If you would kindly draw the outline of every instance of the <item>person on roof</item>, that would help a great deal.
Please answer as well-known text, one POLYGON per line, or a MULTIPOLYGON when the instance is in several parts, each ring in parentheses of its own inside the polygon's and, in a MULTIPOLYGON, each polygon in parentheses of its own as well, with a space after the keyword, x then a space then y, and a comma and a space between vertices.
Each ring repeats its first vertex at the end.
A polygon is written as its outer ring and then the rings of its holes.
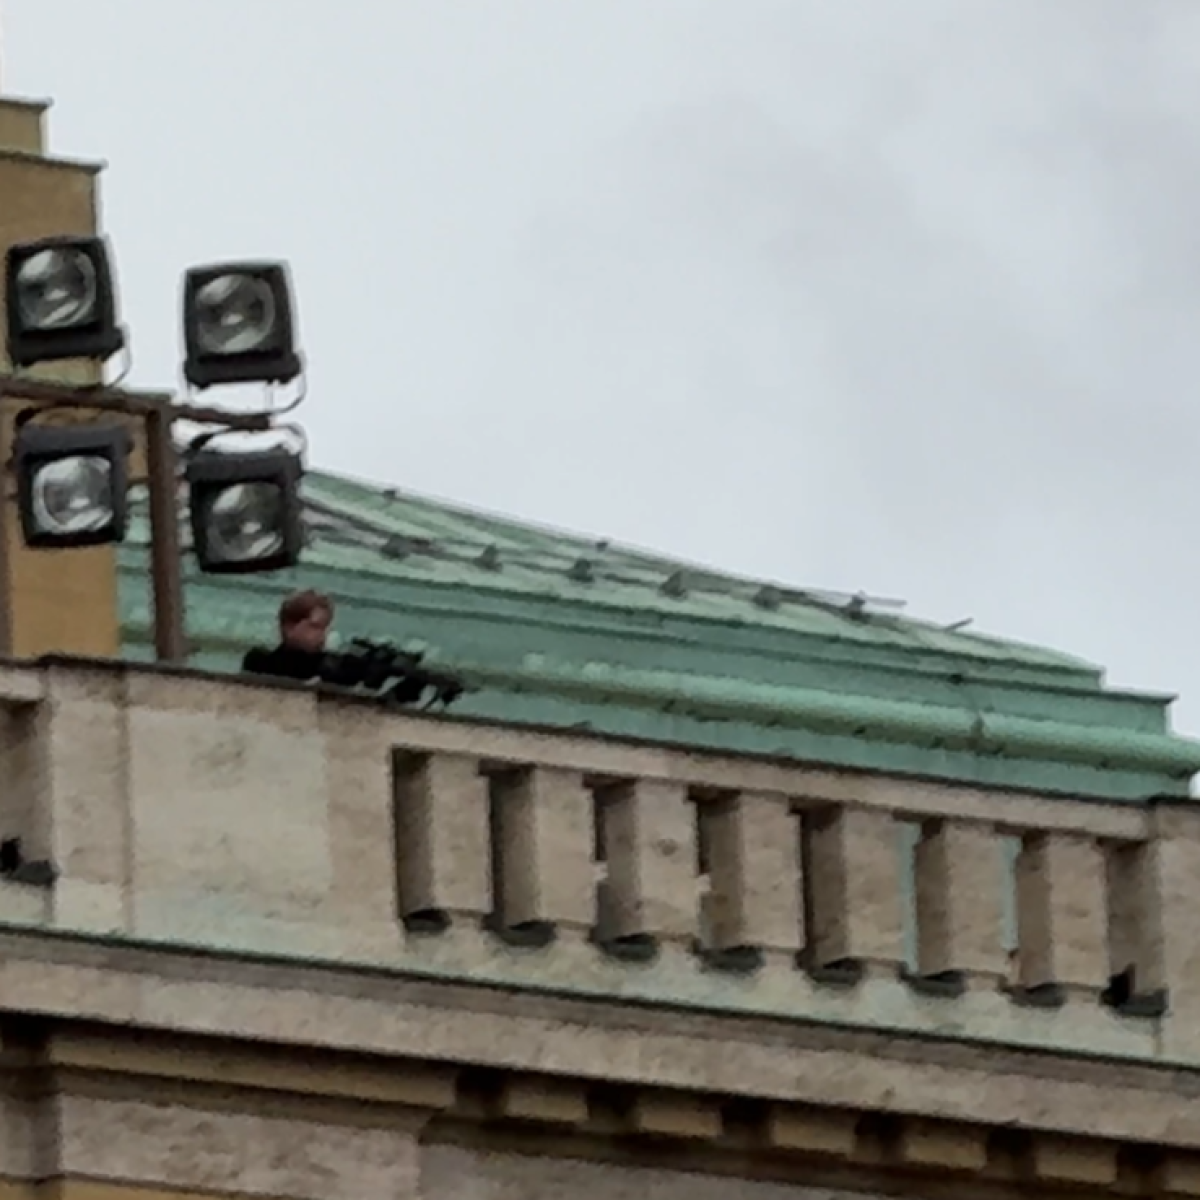
POLYGON ((443 706, 454 702, 466 690, 459 678, 421 666, 420 655, 402 653, 389 644, 363 639, 352 639, 350 652, 332 652, 326 647, 334 616, 334 603, 328 595, 311 589, 293 593, 281 603, 278 615, 279 641, 273 648, 253 647, 243 656, 243 673, 307 682, 319 682, 345 688, 364 689, 393 705, 416 704, 429 690, 443 706))
POLYGON ((328 636, 334 620, 334 605, 330 597, 318 591, 309 589, 296 592, 283 600, 278 611, 279 641, 273 648, 253 647, 244 656, 242 669, 245 673, 285 678, 303 682, 319 681, 337 685, 348 685, 353 681, 342 678, 341 657, 327 652, 328 636))

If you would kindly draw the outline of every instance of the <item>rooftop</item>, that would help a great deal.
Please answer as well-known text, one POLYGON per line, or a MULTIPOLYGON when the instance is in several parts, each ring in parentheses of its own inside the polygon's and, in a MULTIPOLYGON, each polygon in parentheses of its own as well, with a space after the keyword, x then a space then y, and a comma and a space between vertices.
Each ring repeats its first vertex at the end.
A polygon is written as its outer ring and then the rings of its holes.
MULTIPOLYGON (((483 686, 463 707, 473 715, 666 742, 986 784, 1130 799, 1187 791, 1189 776, 1200 767, 1200 748, 1169 732, 1168 697, 1109 691, 1100 668, 1063 653, 915 619, 889 603, 743 578, 660 555, 509 519, 322 472, 310 472, 305 483, 310 543, 301 570, 280 575, 224 579, 188 574, 189 629, 197 665, 229 669, 249 644, 270 638, 280 593, 300 584, 326 589, 338 600, 340 632, 389 638, 463 670, 483 686)), ((145 524, 139 510, 121 558, 126 649, 132 658, 150 656, 145 524)))

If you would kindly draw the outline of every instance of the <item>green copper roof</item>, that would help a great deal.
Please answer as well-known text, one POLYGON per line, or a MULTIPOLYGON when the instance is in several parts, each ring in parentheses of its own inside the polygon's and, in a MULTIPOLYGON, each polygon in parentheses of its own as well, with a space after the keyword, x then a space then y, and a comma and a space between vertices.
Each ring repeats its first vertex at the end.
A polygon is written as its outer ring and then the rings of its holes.
MULTIPOLYGON (((1169 733, 1168 698, 1107 691, 1100 668, 1061 653, 923 622, 862 599, 743 579, 660 556, 480 513, 314 471, 306 481, 310 542, 302 570, 265 577, 188 577, 189 632, 198 664, 233 667, 246 645, 271 638, 279 597, 301 584, 329 591, 338 600, 338 627, 344 635, 368 633, 424 649, 432 659, 460 667, 481 686, 459 711, 522 722, 583 728, 616 735, 995 785, 1134 799, 1161 793, 1186 794, 1189 776, 1200 767, 1200 747, 1169 733)), ((148 655, 149 624, 144 525, 139 518, 121 554, 123 610, 128 654, 148 655)))

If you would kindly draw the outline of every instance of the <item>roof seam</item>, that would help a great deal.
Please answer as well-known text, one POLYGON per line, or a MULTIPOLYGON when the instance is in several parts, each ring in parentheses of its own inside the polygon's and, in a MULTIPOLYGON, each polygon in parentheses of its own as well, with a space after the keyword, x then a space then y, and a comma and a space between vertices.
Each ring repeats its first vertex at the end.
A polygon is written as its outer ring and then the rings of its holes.
MULTIPOLYGON (((716 628, 755 630, 773 637, 801 636, 836 641, 850 650, 936 657, 946 662, 1004 663, 1047 674, 1098 675, 1097 667, 1070 656, 972 632, 949 631, 914 617, 847 611, 847 604, 827 602, 822 593, 720 573, 672 558, 547 531, 533 525, 434 502, 391 489, 374 490, 341 476, 310 472, 305 483, 306 506, 314 519, 305 571, 331 570, 385 587, 403 585, 467 591, 512 602, 586 607, 666 623, 679 619, 716 628), (765 589, 780 601, 777 608, 754 603, 765 589)), ((147 536, 142 519, 130 530, 131 549, 147 536)))

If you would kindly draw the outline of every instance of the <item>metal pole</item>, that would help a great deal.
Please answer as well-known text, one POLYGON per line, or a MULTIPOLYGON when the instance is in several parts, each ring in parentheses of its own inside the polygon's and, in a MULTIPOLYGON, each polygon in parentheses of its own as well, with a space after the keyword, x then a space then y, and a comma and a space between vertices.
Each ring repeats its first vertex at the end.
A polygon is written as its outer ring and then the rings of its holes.
POLYGON ((156 657, 160 663, 186 664, 188 655, 182 575, 182 562, 178 525, 176 453, 171 430, 173 415, 168 404, 151 408, 144 417, 150 535, 151 574, 154 611, 154 633, 156 657))

